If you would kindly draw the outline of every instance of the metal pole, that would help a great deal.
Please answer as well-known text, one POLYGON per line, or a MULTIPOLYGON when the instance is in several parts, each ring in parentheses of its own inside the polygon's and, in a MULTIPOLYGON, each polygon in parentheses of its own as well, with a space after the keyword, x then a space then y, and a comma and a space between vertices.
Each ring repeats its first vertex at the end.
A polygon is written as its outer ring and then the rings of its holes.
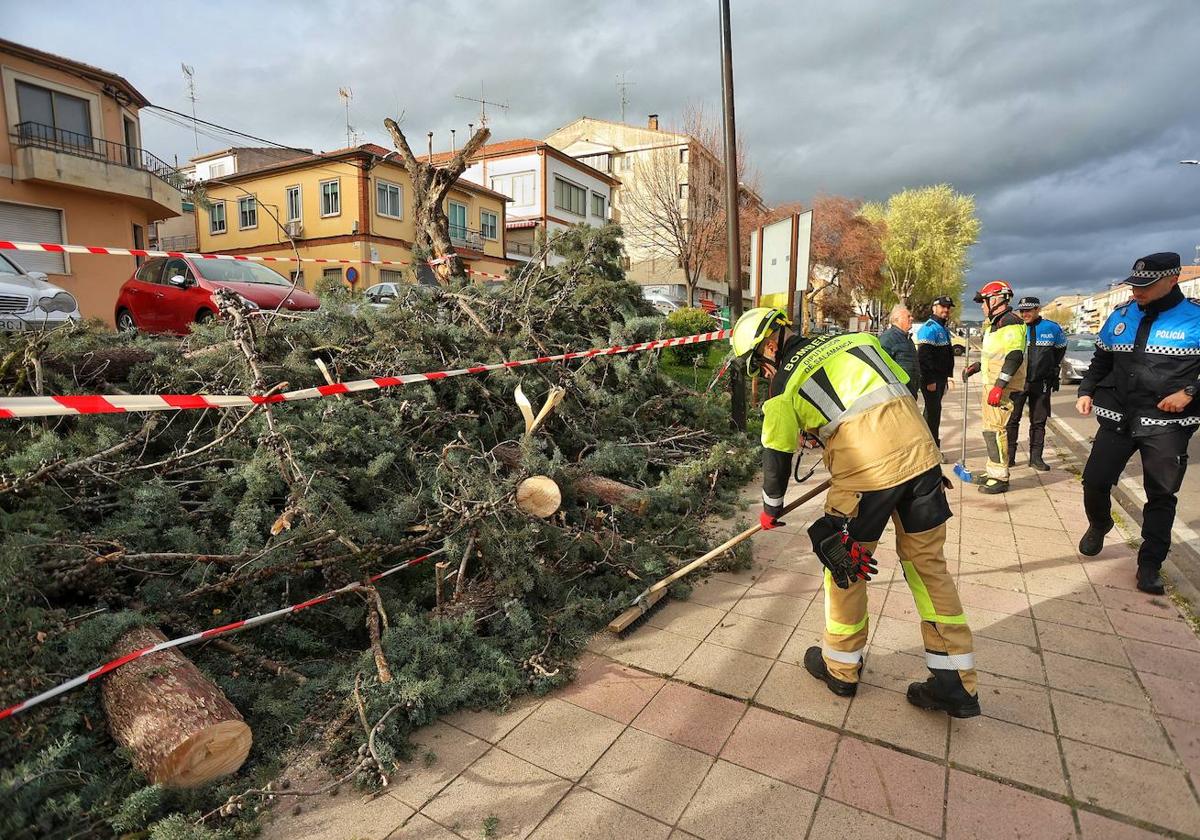
MULTIPOLYGON (((726 181, 727 233, 727 276, 731 327, 742 314, 741 265, 739 233, 739 216, 737 158, 737 137, 736 133, 729 0, 719 0, 721 31, 723 108, 726 181)), ((731 379, 731 412, 733 425, 739 430, 746 429, 746 390, 743 367, 733 363, 730 367, 731 379)))

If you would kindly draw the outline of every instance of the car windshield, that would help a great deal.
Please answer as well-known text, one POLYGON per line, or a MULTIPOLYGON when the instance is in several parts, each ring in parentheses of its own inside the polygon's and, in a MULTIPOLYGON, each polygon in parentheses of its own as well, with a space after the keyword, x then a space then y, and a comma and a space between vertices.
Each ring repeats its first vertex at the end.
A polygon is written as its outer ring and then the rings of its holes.
POLYGON ((19 267, 4 255, 0 253, 0 274, 5 275, 20 275, 24 273, 19 267))
POLYGON ((217 282, 262 284, 291 287, 291 282, 274 271, 256 263, 226 260, 207 260, 197 266, 205 279, 217 282))
POLYGON ((1069 352, 1084 352, 1094 350, 1096 340, 1094 336, 1073 336, 1068 338, 1068 343, 1067 348, 1069 352))

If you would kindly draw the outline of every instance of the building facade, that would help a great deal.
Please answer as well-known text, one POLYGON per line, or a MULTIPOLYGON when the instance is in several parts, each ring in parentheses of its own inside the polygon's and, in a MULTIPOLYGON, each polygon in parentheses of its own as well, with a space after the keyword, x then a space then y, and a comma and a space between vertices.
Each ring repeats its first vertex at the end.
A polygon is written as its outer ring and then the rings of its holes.
MULTIPOLYGON (((291 160, 214 179, 203 184, 203 200, 197 199, 197 222, 200 251, 292 257, 356 260, 358 265, 300 264, 300 284, 312 291, 319 281, 340 279, 358 291, 380 282, 415 282, 415 272, 403 266, 369 265, 366 260, 410 261, 416 232, 413 217, 413 190, 407 171, 390 151, 372 143, 334 152, 296 157, 291 160)), ((501 276, 514 262, 506 257, 506 196, 460 178, 445 202, 452 242, 469 269, 501 276)), ((285 275, 297 269, 281 263, 272 266, 285 275)))
MULTIPOLYGON (((124 78, 112 72, 0 39, 0 105, 6 126, 0 141, 0 239, 135 248, 147 248, 149 228, 155 220, 180 216, 183 207, 182 180, 174 168, 142 148, 139 112, 149 101, 124 78)), ((134 257, 21 252, 9 255, 26 270, 45 272, 49 280, 76 296, 83 316, 111 322, 118 289, 136 268, 134 257)))

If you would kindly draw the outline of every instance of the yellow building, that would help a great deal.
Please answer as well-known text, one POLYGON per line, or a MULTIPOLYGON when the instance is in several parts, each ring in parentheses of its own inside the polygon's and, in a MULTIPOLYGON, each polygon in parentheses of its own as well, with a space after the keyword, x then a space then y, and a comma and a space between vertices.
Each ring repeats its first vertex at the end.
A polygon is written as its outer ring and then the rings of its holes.
MULTIPOLYGON (((301 283, 311 291, 322 277, 341 279, 359 291, 380 282, 412 282, 414 274, 402 266, 370 265, 367 260, 410 261, 416 232, 413 217, 413 191, 409 175, 392 152, 371 143, 334 152, 302 156, 276 164, 203 182, 207 206, 198 205, 196 214, 200 251, 293 257, 289 234, 303 258, 359 260, 355 265, 302 264, 301 283)), ((502 276, 513 261, 505 257, 505 195, 463 180, 451 190, 446 203, 452 242, 470 270, 502 276)), ((295 265, 273 264, 276 270, 288 275, 295 265)))
MULTIPOLYGON (((183 201, 175 169, 141 148, 139 109, 150 103, 128 81, 112 72, 0 39, 0 106, 6 129, 0 133, 0 239, 135 248, 147 247, 147 227, 157 220, 180 215, 183 201)), ((117 291, 136 269, 134 257, 22 252, 8 254, 26 270, 45 272, 49 281, 73 293, 83 316, 113 322, 117 291)))

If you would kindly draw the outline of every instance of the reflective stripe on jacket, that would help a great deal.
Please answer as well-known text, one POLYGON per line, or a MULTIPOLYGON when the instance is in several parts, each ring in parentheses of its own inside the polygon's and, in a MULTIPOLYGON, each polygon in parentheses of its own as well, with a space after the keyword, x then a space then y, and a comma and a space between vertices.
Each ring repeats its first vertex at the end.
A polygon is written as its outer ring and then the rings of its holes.
POLYGON ((1011 308, 985 322, 981 356, 981 369, 984 376, 985 390, 994 385, 1019 391, 1024 388, 1026 370, 1025 357, 1027 342, 1026 324, 1011 310, 1011 308))

